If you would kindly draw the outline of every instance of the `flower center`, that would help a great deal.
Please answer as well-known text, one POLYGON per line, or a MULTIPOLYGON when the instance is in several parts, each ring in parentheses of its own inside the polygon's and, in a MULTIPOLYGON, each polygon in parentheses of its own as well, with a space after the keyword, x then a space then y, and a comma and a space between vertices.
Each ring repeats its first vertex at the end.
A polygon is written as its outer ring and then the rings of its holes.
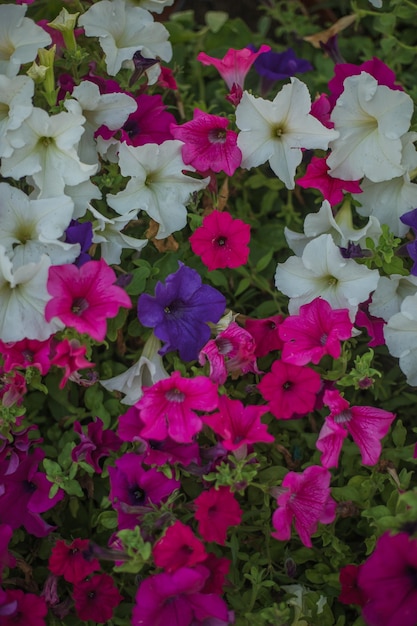
POLYGON ((324 333, 323 333, 321 337, 320 338, 320 343, 322 346, 326 345, 327 339, 328 339, 328 335, 324 333))
POLYGON ((330 286, 336 286, 338 283, 338 279, 336 277, 332 276, 328 276, 327 279, 327 284, 330 286))
POLYGON ((214 241, 218 246, 222 247, 226 245, 227 238, 221 236, 214 240, 214 241))
POLYGON ((88 303, 86 299, 82 297, 79 297, 74 299, 72 304, 71 311, 73 313, 76 315, 80 315, 89 307, 88 303))
POLYGON ((287 382, 283 383, 282 388, 287 391, 288 390, 290 390, 293 386, 293 382, 291 381, 285 381, 287 382))
POLYGON ((130 500, 132 505, 143 505, 145 502, 145 492, 142 488, 137 485, 134 485, 129 491, 130 500))
POLYGON ((219 354, 226 355, 232 351, 233 349, 233 345, 230 340, 229 340, 225 338, 216 338, 215 342, 217 346, 219 354))
POLYGON ((183 402, 185 399, 185 394, 177 388, 173 388, 168 390, 165 394, 165 398, 170 402, 179 403, 183 402))
POLYGON ((345 409, 333 417, 334 421, 338 424, 342 424, 350 421, 352 414, 350 409, 345 409))
POLYGON ((226 141, 226 130, 219 128, 214 128, 216 129, 211 129, 208 134, 208 138, 210 143, 219 143, 224 144, 226 141))
POLYGON ((284 133, 285 132, 285 128, 281 125, 276 125, 271 128, 271 138, 274 139, 280 139, 284 133))
POLYGON ((124 124, 123 129, 128 135, 131 138, 137 136, 141 131, 140 127, 136 121, 132 119, 133 120, 129 120, 124 124))
POLYGON ((45 147, 47 147, 53 143, 54 143, 54 141, 53 137, 44 136, 39 138, 38 143, 45 147))
POLYGON ((417 588, 417 568, 414 567, 410 565, 409 564, 406 568, 406 575, 407 575, 409 579, 411 579, 414 588, 417 588))

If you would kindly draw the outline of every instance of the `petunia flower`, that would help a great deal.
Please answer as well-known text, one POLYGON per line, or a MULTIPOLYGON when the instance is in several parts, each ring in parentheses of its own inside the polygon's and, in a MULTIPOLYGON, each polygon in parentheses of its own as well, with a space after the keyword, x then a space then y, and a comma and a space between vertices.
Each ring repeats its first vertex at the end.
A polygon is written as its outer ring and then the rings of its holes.
POLYGON ((110 429, 103 429, 103 422, 99 417, 87 425, 87 433, 83 432, 80 422, 76 421, 73 426, 74 430, 81 438, 81 442, 74 447, 71 452, 71 458, 73 462, 84 461, 90 465, 96 473, 102 473, 102 468, 99 464, 100 459, 104 457, 109 458, 110 452, 119 450, 122 443, 121 439, 110 429))
POLYGON ((271 168, 278 178, 283 181, 288 189, 295 189, 294 177, 296 170, 302 159, 302 149, 327 149, 330 141, 337 139, 340 133, 325 127, 314 117, 310 114, 311 99, 306 85, 296 78, 291 78, 291 83, 284 86, 271 102, 244 92, 242 99, 236 109, 236 124, 241 131, 238 137, 238 146, 241 150, 243 157, 241 167, 248 169, 258 166, 268 161, 271 168))
POLYGON ((317 365, 324 355, 329 354, 335 359, 339 358, 341 353, 341 341, 351 338, 353 326, 347 309, 333 309, 325 299, 317 298, 311 302, 300 307, 299 314, 287 317, 279 327, 279 334, 284 343, 281 357, 284 362, 296 365, 304 365, 311 362, 317 365))
POLYGON ((171 124, 171 131, 175 139, 181 140, 184 144, 182 148, 182 157, 185 164, 191 164, 197 171, 204 172, 210 170, 216 172, 224 171, 228 176, 232 176, 241 163, 242 157, 241 151, 237 146, 237 132, 227 129, 229 122, 227 118, 207 113, 196 108, 193 113, 193 120, 180 125, 171 124))
POLYGON ((137 217, 137 211, 133 210, 123 215, 111 219, 105 216, 91 206, 90 206, 89 211, 95 219, 93 230, 93 243, 100 245, 101 257, 109 264, 116 264, 120 263, 122 252, 125 249, 131 249, 138 252, 144 248, 148 243, 148 239, 137 239, 126 234, 122 231, 137 217))
MULTIPOLYGON (((278 52, 270 50, 261 54, 254 62, 254 68, 261 78, 260 90, 263 97, 267 95, 276 81, 288 79, 298 74, 313 70, 313 67, 310 62, 304 59, 298 58, 292 48, 288 48, 282 52, 278 52)), ((247 46, 254 51, 254 46, 247 46)))
POLYGON ((338 600, 344 604, 356 604, 362 607, 366 600, 363 593, 358 586, 358 577, 361 566, 350 564, 348 564, 341 569, 339 575, 339 580, 341 587, 341 591, 338 600))
POLYGON ((66 581, 72 583, 76 583, 81 581, 92 573, 100 568, 100 564, 98 560, 89 556, 89 547, 90 543, 88 539, 75 538, 69 545, 62 540, 57 541, 52 550, 48 565, 50 571, 57 576, 63 576, 66 581))
POLYGON ((2 611, 3 607, 0 607, 0 620, 2 626, 45 626, 45 619, 48 612, 48 608, 44 597, 31 593, 25 593, 19 589, 6 589, 5 605, 9 610, 14 605, 14 609, 11 613, 8 609, 4 614, 2 611))
POLYGON ((290 472, 284 477, 280 490, 281 492, 277 499, 278 509, 273 513, 272 522, 275 530, 271 535, 281 541, 288 541, 291 537, 291 527, 293 522, 303 544, 308 547, 312 547, 311 535, 317 531, 318 523, 328 524, 334 521, 336 510, 336 502, 330 497, 330 488, 331 474, 326 468, 319 466, 309 466, 302 473, 290 472))
POLYGON ((352 193, 358 194, 362 191, 358 181, 345 181, 328 175, 329 169, 326 159, 313 156, 307 167, 306 174, 296 180, 296 183, 303 188, 315 188, 321 191, 325 200, 326 200, 333 206, 341 202, 344 197, 343 190, 352 193))
POLYGON ((30 114, 33 108, 32 99, 34 92, 34 81, 27 76, 18 76, 10 78, 4 75, 0 75, 0 156, 5 157, 10 156, 13 151, 7 138, 7 133, 11 130, 19 128, 22 123, 30 114))
POLYGON ((50 338, 44 341, 32 340, 24 338, 20 341, 7 343, 0 341, 0 350, 4 361, 3 366, 5 371, 9 372, 18 367, 25 368, 34 367, 38 369, 43 376, 50 370, 50 338))
POLYGON ((417 277, 411 275, 405 276, 398 274, 391 274, 389 277, 385 276, 381 276, 376 289, 372 295, 372 301, 369 305, 369 312, 375 317, 381 318, 387 322, 396 314, 400 312, 402 303, 406 297, 415 295, 417 292, 417 277))
POLYGON ((173 572, 182 567, 192 567, 204 561, 207 557, 207 553, 204 545, 194 534, 190 527, 178 520, 168 527, 163 536, 153 545, 153 558, 156 566, 162 568, 169 573, 173 572))
POLYGON ((239 219, 233 219, 228 212, 221 212, 215 210, 204 217, 202 225, 194 231, 189 240, 193 252, 201 257, 203 263, 207 266, 210 271, 227 267, 233 268, 242 266, 247 262, 249 255, 249 248, 247 247, 250 240, 250 226, 239 219))
POLYGON ((279 327, 283 320, 284 319, 282 315, 275 315, 267 318, 257 319, 247 318, 245 321, 245 327, 255 340, 256 344, 254 353, 256 357, 260 357, 264 356, 272 351, 282 349, 283 343, 279 336, 279 327))
POLYGON ((234 495, 231 491, 229 487, 220 487, 217 489, 213 487, 208 490, 203 492, 194 500, 195 510, 195 517, 198 522, 198 531, 206 542, 214 542, 220 545, 225 545, 228 528, 241 524, 242 511, 234 495))
POLYGON ((74 586, 72 595, 74 600, 76 613, 79 619, 85 621, 93 620, 96 623, 103 623, 108 622, 112 618, 115 607, 119 605, 123 598, 114 583, 112 576, 103 572, 102 574, 96 574, 90 578, 82 581, 78 581, 74 586))
POLYGON ((201 278, 197 271, 181 264, 177 271, 166 278, 165 283, 158 282, 155 288, 155 296, 143 293, 139 298, 137 307, 139 321, 145 326, 154 328, 155 335, 165 343, 159 353, 163 355, 171 351, 178 349, 181 358, 188 362, 197 358, 200 350, 208 340, 211 332, 207 322, 217 323, 224 312, 226 301, 223 295, 216 289, 208 285, 203 285, 201 278))
POLYGON ((384 336, 387 347, 391 355, 399 358, 399 365, 402 372, 406 375, 408 384, 412 386, 417 386, 417 293, 404 298, 401 304, 401 308, 399 312, 390 317, 384 328, 384 336))
POLYGON ((349 433, 360 449, 363 465, 375 465, 378 461, 382 450, 381 439, 387 434, 395 415, 388 411, 374 407, 364 406, 350 406, 337 390, 326 390, 324 394, 324 402, 332 411, 325 421, 315 446, 322 452, 321 462, 324 467, 337 467, 340 452, 345 436, 349 433))
POLYGON ((217 408, 218 404, 217 386, 208 379, 202 376, 198 376, 194 378, 183 378, 177 370, 169 378, 156 383, 151 387, 145 389, 142 397, 135 406, 141 411, 140 416, 146 427, 142 430, 141 437, 163 441, 168 434, 174 441, 181 443, 190 443, 194 437, 202 428, 202 421, 195 411, 209 412, 217 408))
POLYGON ((50 268, 48 283, 48 291, 52 297, 47 304, 45 311, 45 317, 48 322, 57 316, 65 325, 76 328, 78 332, 88 334, 97 341, 104 341, 107 327, 106 319, 116 316, 120 307, 131 308, 131 302, 129 296, 119 287, 115 285, 116 275, 104 260, 87 262, 79 268, 73 265, 54 266, 50 268))
POLYGON ((73 244, 78 243, 80 246, 80 253, 73 263, 79 267, 93 258, 88 253, 93 241, 93 232, 92 223, 88 221, 84 222, 80 222, 72 219, 65 231, 65 242, 73 244))

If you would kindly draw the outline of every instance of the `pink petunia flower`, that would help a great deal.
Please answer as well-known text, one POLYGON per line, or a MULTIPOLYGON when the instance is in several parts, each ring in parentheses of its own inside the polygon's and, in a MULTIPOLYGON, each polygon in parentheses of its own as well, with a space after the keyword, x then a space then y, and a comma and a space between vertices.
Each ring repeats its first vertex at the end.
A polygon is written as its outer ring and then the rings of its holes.
POLYGON ((215 339, 209 340, 199 353, 199 361, 200 365, 204 365, 207 359, 210 365, 209 379, 218 384, 223 384, 226 380, 229 373, 238 374, 244 374, 250 372, 259 374, 261 373, 256 364, 255 349, 255 342, 252 336, 235 322, 231 322, 225 330, 219 333, 215 339))
POLYGON ((51 359, 51 364, 64 369, 64 374, 59 385, 60 390, 64 388, 68 380, 80 369, 90 368, 95 365, 84 358, 87 350, 86 346, 80 344, 79 340, 73 339, 72 340, 64 339, 53 347, 53 351, 51 359))
POLYGON ((222 443, 226 450, 238 450, 243 446, 250 445, 261 442, 270 443, 274 441, 274 437, 267 432, 267 426, 261 422, 261 416, 266 413, 267 409, 265 406, 255 406, 253 405, 245 406, 238 400, 232 400, 225 396, 219 397, 219 412, 203 416, 203 421, 213 429, 222 439, 222 443))
POLYGON ((252 336, 255 340, 256 346, 254 353, 256 357, 261 357, 266 355, 275 350, 281 350, 283 346, 283 342, 279 335, 279 327, 283 320, 284 319, 282 315, 276 315, 267 318, 257 319, 248 318, 245 322, 245 328, 252 336))
POLYGON ((201 257, 202 262, 208 267, 209 271, 226 267, 233 268, 239 267, 243 265, 247 262, 249 254, 250 226, 239 219, 233 219, 228 212, 215 211, 204 217, 204 218, 201 226, 194 231, 190 238, 191 247, 193 252, 201 257))
POLYGON ((76 612, 79 619, 87 621, 91 620, 96 623, 104 623, 111 619, 113 615, 114 608, 119 605, 123 598, 115 585, 112 577, 108 574, 97 574, 90 578, 74 585, 73 596, 76 612))
POLYGON ((294 519, 296 529, 303 544, 308 547, 312 547, 311 535, 315 533, 319 522, 326 524, 333 522, 335 518, 336 502, 330 497, 330 488, 331 474, 326 468, 319 466, 310 466, 305 469, 303 473, 289 472, 283 480, 277 501, 278 507, 271 518, 275 530, 271 535, 279 540, 286 541, 291 538, 291 527, 294 519))
POLYGON ((330 118, 332 108, 327 94, 321 93, 312 103, 310 112, 312 116, 319 120, 325 127, 330 129, 334 128, 334 124, 330 118))
POLYGON ((131 308, 131 302, 129 297, 123 289, 114 284, 116 280, 115 273, 102 258, 100 261, 90 261, 84 264, 79 268, 71 264, 50 267, 47 288, 52 298, 47 302, 45 310, 45 317, 48 322, 54 317, 58 317, 65 325, 75 328, 78 332, 87 334, 97 341, 103 341, 106 335, 107 325, 106 320, 116 316, 120 307, 131 308))
POLYGON ((232 176, 241 163, 243 155, 237 145, 237 132, 227 129, 229 122, 227 118, 207 113, 198 109, 194 109, 193 119, 181 125, 172 124, 170 128, 172 135, 183 142, 182 151, 182 157, 185 165, 191 164, 198 172, 205 172, 209 170, 216 172, 224 171, 228 176, 232 176))
POLYGON ((206 377, 198 376, 192 379, 183 378, 177 370, 169 378, 159 381, 152 386, 144 389, 143 395, 136 406, 141 412, 140 416, 145 425, 141 435, 146 438, 161 441, 168 435, 175 441, 182 443, 190 443, 202 427, 202 422, 195 410, 207 412, 217 409, 218 401, 217 386, 206 377))
POLYGON ((368 465, 376 465, 382 451, 381 439, 387 434, 391 424, 395 418, 395 414, 382 409, 366 406, 356 406, 350 407, 349 403, 343 398, 338 390, 327 390, 324 395, 324 403, 330 408, 331 412, 320 431, 316 446, 322 453, 321 462, 325 467, 337 467, 338 461, 344 438, 350 433, 354 441, 359 446, 363 464, 368 465))
POLYGON ((298 185, 305 189, 312 188, 318 189, 322 193, 324 198, 333 206, 343 201, 344 197, 343 190, 354 194, 362 193, 360 186, 359 181, 346 181, 333 177, 328 174, 329 168, 325 157, 321 158, 313 156, 307 167, 306 174, 295 181, 298 185))
POLYGON ((203 562, 207 558, 207 554, 204 545, 194 534, 190 527, 178 520, 168 528, 162 538, 157 541, 153 548, 153 557, 156 566, 162 568, 169 573, 173 572, 182 567, 192 567, 203 562))
POLYGON ((212 488, 202 492, 194 501, 196 509, 195 516, 198 522, 198 531, 206 542, 215 542, 221 545, 225 544, 228 527, 239 525, 242 517, 242 511, 239 505, 229 487, 212 488))
POLYGON ((97 417, 94 422, 90 422, 87 426, 87 434, 83 432, 80 422, 76 421, 74 424, 74 431, 81 437, 81 442, 72 449, 71 457, 74 462, 85 461, 98 473, 102 473, 102 469, 99 464, 99 460, 103 457, 109 457, 111 451, 116 451, 120 448, 122 441, 114 432, 109 429, 103 429, 103 423, 101 419, 97 417))
POLYGON ((32 593, 25 593, 21 590, 17 589, 7 589, 6 592, 5 604, 9 605, 11 609, 14 604, 16 609, 10 614, 7 610, 7 614, 0 613, 0 620, 1 626, 46 626, 45 619, 48 611, 45 599, 32 593))
POLYGON ((57 576, 63 576, 66 581, 72 583, 76 583, 81 581, 93 572, 101 568, 98 559, 92 559, 89 554, 89 539, 84 539, 76 538, 69 545, 60 539, 53 547, 48 566, 50 571, 57 576))
POLYGON ((284 343, 281 357, 284 362, 301 366, 311 362, 317 365, 323 356, 329 355, 336 359, 340 357, 341 351, 341 341, 351 338, 353 326, 347 309, 333 309, 327 301, 321 298, 316 298, 311 302, 301 306, 298 315, 292 315, 285 319, 279 328, 279 335, 284 343))
POLYGON ((417 541, 406 533, 402 532, 395 535, 385 532, 378 540, 374 551, 366 561, 361 565, 358 576, 358 586, 365 599, 362 611, 363 618, 368 626, 415 626, 417 611, 417 589, 416 585, 417 565, 417 541))
POLYGON ((386 323, 382 318, 373 316, 369 312, 367 304, 361 304, 357 312, 355 319, 355 326, 364 327, 370 338, 368 342, 368 347, 375 347, 381 345, 385 345, 384 331, 384 327, 386 323))
POLYGON ((45 341, 25 339, 17 342, 5 343, 0 340, 0 349, 4 362, 4 369, 7 373, 17 367, 27 368, 30 367, 36 367, 43 376, 50 370, 50 361, 49 357, 50 349, 50 338, 45 341))
POLYGON ((303 416, 313 410, 315 406, 318 391, 320 390, 321 382, 320 375, 315 371, 307 367, 294 365, 277 360, 272 365, 271 372, 265 375, 257 386, 262 395, 268 402, 268 408, 271 413, 279 419, 288 419, 299 416, 303 416))

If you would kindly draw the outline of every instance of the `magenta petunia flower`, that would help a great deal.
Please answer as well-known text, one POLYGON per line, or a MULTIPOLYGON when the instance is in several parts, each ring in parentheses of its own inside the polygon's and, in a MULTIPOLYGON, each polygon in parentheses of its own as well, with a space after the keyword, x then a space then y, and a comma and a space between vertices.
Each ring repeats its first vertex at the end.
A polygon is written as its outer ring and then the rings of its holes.
POLYGON ((16 560, 11 554, 8 550, 8 545, 13 534, 13 529, 7 524, 0 523, 0 583, 1 583, 3 571, 4 567, 15 567, 16 560))
POLYGON ((24 339, 18 342, 6 343, 0 341, 0 349, 2 357, 4 361, 4 369, 7 373, 17 367, 27 368, 30 367, 36 367, 43 376, 50 370, 50 361, 49 357, 50 349, 50 339, 44 341, 24 339))
POLYGON ((209 339, 211 332, 208 322, 217 323, 224 312, 226 305, 226 299, 219 291, 208 285, 203 284, 200 276, 197 271, 180 263, 179 269, 167 277, 164 283, 158 282, 155 288, 155 297, 144 293, 139 297, 137 308, 139 321, 145 326, 154 328, 155 335, 165 343, 159 354, 163 355, 170 351, 178 349, 180 357, 187 362, 196 359, 200 350, 209 339))
POLYGON ((97 574, 90 578, 74 585, 73 596, 76 612, 79 619, 87 621, 91 620, 96 623, 104 623, 111 619, 113 615, 114 608, 119 605, 123 598, 115 585, 112 577, 108 574, 97 574))
POLYGON ((80 369, 90 368, 95 365, 84 358, 87 350, 86 346, 81 344, 77 339, 73 339, 69 340, 65 338, 52 348, 51 364, 64 369, 64 374, 59 385, 60 390, 64 388, 68 380, 80 369))
POLYGON ((46 626, 45 619, 48 611, 45 599, 32 593, 25 593, 21 590, 17 589, 6 589, 6 604, 10 607, 15 606, 14 610, 10 615, 9 611, 5 614, 0 611, 0 620, 1 626, 46 626))
POLYGON ((313 156, 307 167, 306 174, 295 181, 299 186, 305 189, 312 188, 318 189, 323 195, 323 198, 329 202, 332 207, 344 200, 344 191, 357 194, 363 192, 358 181, 346 181, 333 177, 328 174, 329 168, 325 158, 313 156))
POLYGON ((283 346, 283 342, 279 335, 279 327, 283 320, 284 319, 282 315, 276 315, 267 318, 259 319, 247 318, 245 322, 245 327, 254 339, 256 343, 256 347, 254 353, 256 357, 261 357, 266 355, 275 350, 281 350, 283 346))
POLYGON ((417 570, 417 541, 404 532, 394 535, 386 531, 378 540, 374 551, 366 561, 361 565, 358 576, 358 587, 365 597, 365 601, 362 608, 362 615, 367 626, 415 626, 417 611, 417 588, 416 584, 417 570))
POLYGON ((83 431, 81 425, 77 420, 74 424, 74 431, 80 435, 81 442, 72 449, 71 457, 74 462, 78 462, 82 460, 88 463, 97 473, 101 473, 102 469, 99 464, 99 460, 103 457, 109 457, 111 451, 117 451, 120 447, 122 443, 121 439, 112 431, 108 429, 103 430, 103 423, 101 419, 97 417, 94 422, 90 422, 87 426, 87 435, 83 431))
POLYGON ((325 467, 337 467, 340 453, 344 438, 350 433, 354 441, 359 446, 363 464, 368 465, 375 465, 379 459, 382 449, 381 440, 388 432, 391 424, 396 415, 386 410, 368 406, 356 406, 350 407, 349 403, 343 398, 338 390, 327 390, 324 394, 324 403, 330 408, 331 412, 320 431, 316 446, 322 453, 321 462, 325 467))
POLYGON ((181 125, 174 124, 170 127, 173 137, 184 142, 182 149, 182 157, 185 165, 191 164, 198 172, 205 172, 209 170, 216 172, 224 171, 228 176, 232 176, 241 163, 243 155, 237 145, 237 132, 227 129, 229 122, 227 118, 207 113, 198 109, 194 109, 193 119, 181 125))
POLYGON ((110 479, 110 492, 109 497, 113 507, 118 513, 118 520, 119 528, 133 528, 137 525, 141 515, 149 510, 152 505, 156 505, 167 498, 172 492, 180 486, 180 482, 172 478, 168 478, 161 472, 153 468, 146 470, 142 465, 143 458, 133 452, 125 454, 116 461, 115 467, 108 467, 110 479))
POLYGON ((315 371, 307 367, 294 365, 277 360, 272 365, 271 372, 265 375, 257 386, 262 395, 268 402, 268 408, 271 413, 279 419, 288 419, 305 415, 314 409, 318 391, 320 390, 321 382, 320 375, 315 371))
POLYGON ((97 341, 103 341, 106 335, 107 325, 106 320, 116 316, 120 307, 131 308, 131 300, 124 290, 114 284, 116 280, 116 276, 114 272, 103 259, 99 261, 90 261, 84 264, 79 268, 71 264, 50 267, 47 288, 52 298, 47 302, 45 310, 45 317, 48 322, 54 317, 58 317, 66 326, 74 327, 78 332, 87 334, 97 341))
POLYGON ((291 539, 291 527, 294 519, 296 529, 303 544, 308 547, 312 547, 311 535, 315 533, 319 522, 326 524, 333 522, 335 518, 336 502, 330 497, 330 488, 331 474, 326 468, 319 466, 309 466, 302 473, 290 472, 284 477, 281 487, 277 489, 281 492, 277 499, 278 509, 273 513, 272 522, 275 530, 271 535, 282 542, 291 539))
POLYGON ((157 541, 153 548, 153 557, 156 566, 162 568, 169 573, 173 572, 182 567, 192 567, 203 562, 207 558, 207 554, 204 545, 194 534, 190 527, 178 520, 168 528, 162 538, 157 541))
POLYGON ((132 617, 132 626, 189 626, 193 624, 201 624, 213 617, 215 623, 229 623, 227 606, 221 598, 212 593, 201 593, 210 572, 203 566, 199 566, 198 569, 183 567, 172 573, 163 573, 148 577, 140 584, 132 617))
POLYGON ((321 298, 316 298, 311 302, 301 306, 298 314, 287 317, 279 327, 279 335, 284 343, 281 357, 284 362, 301 366, 311 362, 317 365, 323 356, 329 355, 336 359, 341 356, 341 341, 351 338, 353 326, 347 309, 333 309, 327 301, 321 298))
POLYGON ((341 591, 338 598, 339 601, 345 604, 355 604, 362 606, 365 601, 364 595, 358 586, 358 577, 361 566, 350 564, 342 568, 339 575, 339 580, 341 587, 341 591))
POLYGON ((198 531, 206 542, 215 542, 223 546, 226 541, 227 531, 229 527, 239 525, 242 517, 242 511, 234 495, 231 491, 229 487, 220 487, 217 489, 213 487, 206 491, 204 491, 194 500, 195 508, 195 517, 198 522, 198 531))
POLYGON ((228 212, 215 211, 204 217, 204 218, 201 226, 194 231, 189 240, 193 252, 201 257, 202 262, 207 266, 210 271, 226 267, 233 268, 239 267, 243 265, 247 262, 250 251, 248 247, 250 239, 250 226, 239 219, 233 219, 228 212))
POLYGON ((169 378, 157 382, 151 387, 144 389, 143 395, 136 406, 140 411, 140 416, 145 425, 140 436, 162 442, 168 434, 175 441, 182 443, 190 443, 202 427, 202 421, 195 411, 209 412, 217 408, 218 404, 217 386, 206 377, 198 376, 192 379, 183 378, 177 370, 169 378))
POLYGON ((238 400, 232 400, 225 396, 219 397, 219 412, 203 416, 203 421, 212 428, 212 430, 222 438, 222 443, 226 450, 236 450, 245 445, 250 445, 261 442, 268 443, 273 442, 275 438, 267 432, 267 425, 261 422, 261 416, 266 413, 267 409, 265 406, 257 406, 251 405, 245 406, 238 400))
POLYGON ((204 365, 207 359, 210 366, 209 379, 218 384, 224 384, 229 373, 240 374, 245 374, 249 372, 260 374, 261 372, 257 366, 255 354, 255 342, 252 336, 235 322, 231 322, 226 329, 218 334, 216 338, 209 341, 201 350, 199 356, 199 361, 200 365, 204 365))
POLYGON ((55 576, 63 576, 66 581, 72 583, 76 583, 81 581, 92 573, 100 568, 100 564, 98 560, 90 557, 89 548, 90 543, 88 539, 75 538, 68 546, 65 541, 59 540, 52 549, 51 555, 49 559, 49 569, 55 576))

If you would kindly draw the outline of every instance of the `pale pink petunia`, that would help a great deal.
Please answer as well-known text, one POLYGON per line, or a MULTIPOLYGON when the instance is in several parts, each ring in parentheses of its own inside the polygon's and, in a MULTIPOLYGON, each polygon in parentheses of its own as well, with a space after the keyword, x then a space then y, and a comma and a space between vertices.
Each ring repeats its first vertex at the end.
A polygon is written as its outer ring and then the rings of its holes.
POLYGON ((351 338, 353 326, 347 309, 333 309, 327 301, 321 298, 316 298, 311 302, 301 306, 298 315, 288 316, 279 327, 279 335, 284 343, 281 357, 284 362, 296 365, 304 365, 310 362, 318 364, 323 356, 329 355, 336 359, 341 356, 341 341, 351 338))
POLYGON ((321 463, 326 467, 337 467, 338 459, 343 442, 341 428, 346 429, 360 449, 363 465, 375 465, 379 459, 382 450, 381 439, 387 434, 391 424, 396 415, 386 410, 368 406, 350 406, 337 390, 327 390, 324 395, 324 403, 329 407, 331 412, 320 432, 316 447, 322 452, 321 463))
POLYGON ((241 220, 232 218, 228 212, 215 211, 204 217, 204 218, 201 226, 194 231, 190 238, 190 244, 194 253, 200 256, 203 263, 207 266, 210 271, 226 267, 233 268, 239 267, 243 265, 247 262, 249 254, 248 244, 250 240, 250 226, 241 220))
POLYGON ((329 168, 324 157, 321 158, 313 156, 307 167, 305 175, 296 180, 296 183, 304 189, 313 188, 317 189, 323 194, 323 198, 329 202, 332 207, 343 201, 344 197, 343 190, 348 192, 357 194, 362 192, 358 181, 345 181, 338 178, 332 177, 328 174, 329 168))
POLYGON ((198 172, 205 172, 210 170, 216 172, 224 171, 228 176, 232 176, 241 163, 243 155, 237 145, 237 132, 227 129, 229 122, 227 118, 207 113, 195 108, 193 120, 180 125, 170 124, 170 130, 174 138, 184 142, 181 151, 183 160, 186 165, 192 165, 198 172))
POLYGON ((103 341, 106 335, 107 325, 107 318, 116 317, 120 307, 131 308, 130 298, 123 289, 114 284, 116 280, 115 273, 102 258, 100 261, 89 261, 80 267, 70 264, 50 267, 47 288, 52 298, 47 302, 45 310, 45 319, 49 322, 52 318, 57 317, 67 326, 75 328, 78 332, 87 334, 97 341, 103 341))
POLYGON ((205 541, 217 543, 221 545, 225 545, 228 527, 239 525, 242 517, 242 511, 234 495, 231 491, 229 487, 223 486, 217 489, 213 487, 206 491, 204 491, 195 499, 194 503, 196 508, 195 517, 198 522, 198 530, 205 541))
POLYGON ((271 535, 279 540, 285 541, 291 539, 291 527, 293 522, 303 544, 308 547, 312 547, 311 537, 317 530, 318 523, 329 524, 335 520, 336 502, 331 498, 330 491, 331 474, 326 468, 319 466, 310 466, 305 469, 303 473, 289 472, 283 480, 277 501, 278 507, 271 518, 275 530, 271 535))
POLYGON ((168 435, 175 441, 182 443, 190 443, 195 435, 201 430, 203 423, 196 411, 208 412, 217 408, 218 402, 217 386, 206 377, 200 376, 190 379, 182 377, 178 371, 174 371, 169 378, 159 381, 152 386, 144 389, 143 395, 135 406, 140 410, 140 418, 146 424, 141 433, 141 437, 158 441, 163 441, 168 435))

